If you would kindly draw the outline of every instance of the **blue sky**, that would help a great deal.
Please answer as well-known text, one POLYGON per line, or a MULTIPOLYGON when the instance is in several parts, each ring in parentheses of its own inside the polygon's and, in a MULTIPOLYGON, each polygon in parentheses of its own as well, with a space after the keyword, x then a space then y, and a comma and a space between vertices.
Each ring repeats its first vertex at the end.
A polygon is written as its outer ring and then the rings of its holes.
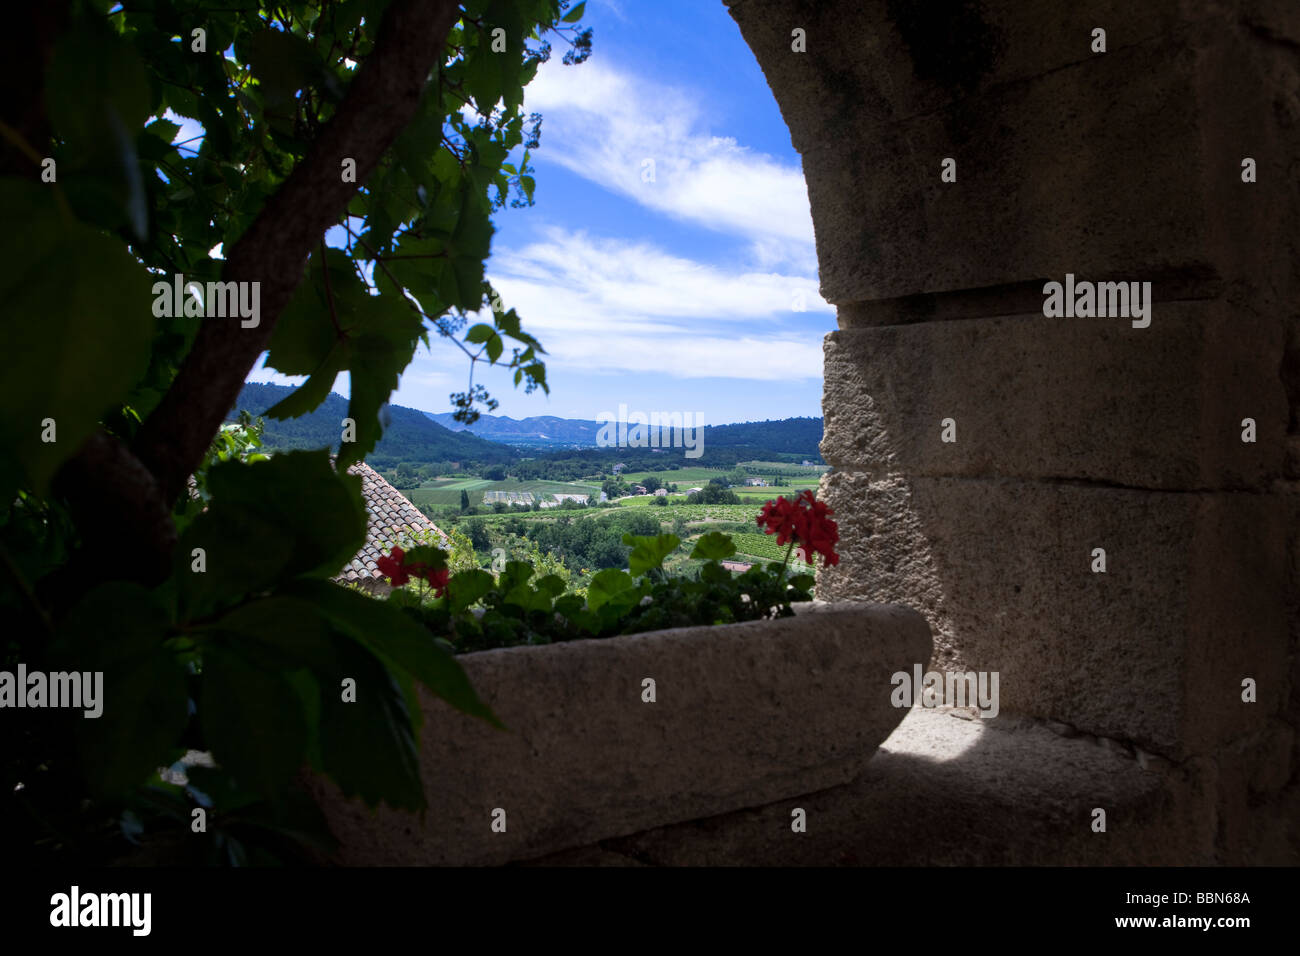
MULTIPOLYGON (((767 83, 721 0, 589 0, 583 25, 594 27, 593 55, 583 65, 563 66, 561 45, 526 91, 525 110, 543 113, 541 148, 534 155, 537 184, 534 207, 499 211, 487 277, 546 349, 550 394, 516 391, 506 371, 478 366, 474 376, 501 402, 496 414, 518 417, 549 415, 590 420, 623 404, 632 410, 701 413, 706 424, 820 414, 822 337, 834 327, 834 312, 818 295, 813 235, 800 163, 767 83), (654 160, 654 182, 644 182, 645 160, 654 160)), ((466 388, 470 363, 460 351, 434 336, 432 353, 421 347, 391 401, 434 412, 449 411, 448 393, 466 388)), ((259 363, 249 381, 288 381, 259 363)), ((347 395, 347 376, 341 376, 334 390, 347 395)))

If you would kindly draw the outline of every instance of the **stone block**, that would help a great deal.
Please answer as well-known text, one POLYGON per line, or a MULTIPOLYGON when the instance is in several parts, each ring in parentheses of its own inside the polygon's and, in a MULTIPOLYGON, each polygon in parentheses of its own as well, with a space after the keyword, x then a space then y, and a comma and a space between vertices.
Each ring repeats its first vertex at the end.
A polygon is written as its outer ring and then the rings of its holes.
MULTIPOLYGON (((1092 60, 1092 30, 1099 26, 1107 29, 1107 49, 1111 55, 1187 28, 1188 11, 1172 4, 1133 4, 1120 0, 1087 0, 1059 5, 1050 16, 1027 16, 1023 0, 936 0, 924 5, 888 0, 858 0, 852 3, 830 3, 801 0, 724 0, 765 74, 790 129, 793 145, 801 152, 838 138, 844 116, 866 116, 877 122, 894 122, 947 109, 972 96, 1092 60), (805 30, 806 52, 794 52, 792 30, 805 30)), ((1226 4, 1193 16, 1228 28, 1235 27, 1226 4)), ((1281 9, 1264 20, 1288 20, 1281 9)))
MULTIPOLYGON (((850 784, 688 824, 667 826, 605 843, 601 849, 621 855, 627 865, 692 866, 788 866, 1205 865, 1216 862, 1212 785, 1180 770, 1144 771, 1136 761, 1079 739, 1063 739, 1042 726, 1000 730, 995 722, 953 720, 936 711, 912 710, 872 759, 862 776, 850 784), (791 810, 797 806, 806 812, 807 832, 791 832, 791 810), (1092 831, 1093 809, 1106 810, 1106 833, 1092 831)), ((570 854, 533 861, 543 866, 583 863, 586 857, 570 854)))
MULTIPOLYGON (((1143 279, 1195 268, 1233 279, 1278 255, 1273 242, 1288 235, 1277 211, 1296 208, 1289 186, 1293 153, 1268 118, 1273 108, 1264 94, 1241 101, 1240 78, 1220 77, 1225 88, 1207 90, 1195 53, 1174 37, 976 96, 957 109, 876 125, 847 123, 837 136, 805 151, 803 162, 817 238, 822 296, 836 304, 1060 278, 1068 272, 1091 279, 1143 279), (1204 99, 1235 97, 1235 110, 1214 127, 1204 99), (957 160, 957 182, 941 182, 940 163, 946 156, 957 160), (1242 156, 1255 159, 1259 182, 1241 183, 1242 156)), ((1215 49, 1224 73, 1247 69, 1248 56, 1234 57, 1215 49)))
MULTIPOLYGON (((1198 17, 1161 5, 1099 4, 1096 9, 1061 11, 1064 22, 1052 25, 1013 2, 956 5, 946 24, 955 50, 945 55, 933 18, 927 15, 910 41, 907 5, 867 3, 845 23, 845 5, 825 5, 825 10, 773 0, 748 0, 732 10, 764 68, 801 153, 815 226, 822 296, 838 305, 1081 275, 1091 279, 1151 278, 1193 269, 1234 280, 1251 275, 1256 288, 1290 273, 1296 247, 1295 230, 1299 108, 1286 38, 1296 15, 1231 3, 1198 17), (805 55, 789 51, 790 22, 812 17, 823 40, 805 55), (1087 43, 1093 26, 1108 24, 1108 53, 1092 54, 1087 43), (940 162, 949 156, 957 161, 956 182, 940 181, 940 162), (1256 183, 1241 182, 1242 159, 1256 163, 1256 183), (914 62, 912 48, 934 61, 914 62)), ((1275 288, 1275 302, 1293 302, 1293 288, 1275 288)))
POLYGON ((377 813, 342 797, 331 782, 316 777, 310 783, 341 846, 339 861, 355 865, 491 864, 526 858, 845 783, 855 776, 906 712, 890 705, 891 674, 930 652, 930 632, 921 616, 907 608, 857 605, 839 608, 816 605, 791 618, 472 653, 459 658, 473 686, 510 730, 503 732, 452 710, 442 702, 425 695, 420 767, 429 808, 422 817, 381 807, 377 813), (642 701, 644 678, 656 681, 656 702, 642 701), (505 832, 492 832, 493 810, 505 810, 505 832))
POLYGON ((1178 760, 1263 728, 1269 716, 1283 711, 1288 668, 1284 592, 1287 560, 1283 500, 1273 494, 1150 492, 1058 482, 939 478, 874 478, 867 472, 835 472, 823 478, 822 491, 839 523, 841 563, 818 574, 819 598, 899 602, 914 607, 932 624, 938 667, 999 672, 1001 709, 1064 722, 1085 732, 1132 742, 1153 753, 1178 760), (1261 687, 1258 704, 1241 702, 1241 680, 1253 676, 1261 687), (1093 573, 1094 548, 1105 549, 1106 573, 1093 573))
POLYGON ((919 323, 837 331, 826 336, 823 455, 832 466, 915 476, 1070 478, 1136 487, 1175 489, 1265 489, 1286 469, 1288 404, 1279 373, 1285 333, 1282 322, 1246 320, 1223 301, 1154 303, 1149 328, 1135 328, 1123 318, 1050 318, 1037 314, 919 323), (941 442, 941 421, 954 419, 957 442, 941 442), (1255 443, 1242 442, 1242 421, 1255 419, 1255 443))

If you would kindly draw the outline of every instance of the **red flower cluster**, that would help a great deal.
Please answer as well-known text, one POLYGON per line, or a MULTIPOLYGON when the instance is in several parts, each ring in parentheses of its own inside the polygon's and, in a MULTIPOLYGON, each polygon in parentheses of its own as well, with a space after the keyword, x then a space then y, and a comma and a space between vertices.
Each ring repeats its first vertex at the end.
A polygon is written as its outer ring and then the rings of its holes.
POLYGON ((822 555, 826 565, 837 565, 840 558, 833 548, 838 541, 837 524, 828 517, 834 512, 823 502, 817 500, 811 491, 803 491, 793 500, 780 497, 765 504, 755 522, 769 534, 777 534, 777 545, 784 545, 794 539, 808 557, 817 552, 822 555))
POLYGON ((448 583, 450 573, 448 568, 435 569, 422 562, 407 562, 404 550, 399 547, 394 547, 389 555, 379 558, 376 564, 379 571, 390 579, 394 587, 404 586, 412 577, 426 580, 433 589, 435 596, 442 596, 448 583))

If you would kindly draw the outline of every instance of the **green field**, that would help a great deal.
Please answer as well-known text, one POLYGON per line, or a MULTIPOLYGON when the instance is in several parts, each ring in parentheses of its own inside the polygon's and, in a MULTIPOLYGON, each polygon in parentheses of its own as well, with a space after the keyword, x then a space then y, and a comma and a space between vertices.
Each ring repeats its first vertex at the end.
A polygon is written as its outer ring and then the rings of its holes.
POLYGON ((779 473, 792 471, 805 472, 811 475, 818 475, 830 469, 828 465, 818 465, 804 466, 787 462, 778 462, 754 460, 739 463, 739 467, 748 470, 754 470, 758 472, 769 470, 779 473))
MULTIPOLYGON (((814 483, 757 487, 742 486, 730 489, 745 503, 756 503, 759 507, 763 503, 781 496, 792 498, 804 489, 816 491, 818 486, 814 483)), ((616 500, 618 506, 643 506, 649 504, 654 495, 636 495, 616 500)), ((669 504, 676 502, 684 503, 688 497, 685 493, 668 495, 669 504)))
MULTIPOLYGON (((665 527, 670 526, 676 518, 680 517, 692 524, 703 524, 721 522, 738 522, 757 527, 755 521, 761 506, 754 504, 722 505, 695 505, 679 504, 660 508, 654 507, 653 512, 665 527)), ((491 523, 503 522, 513 517, 521 518, 525 521, 550 521, 566 517, 577 520, 583 517, 597 518, 609 513, 608 509, 587 509, 580 512, 563 511, 555 508, 537 512, 519 512, 512 514, 480 514, 479 519, 491 523)))
MULTIPOLYGON (((828 470, 828 466, 803 466, 786 463, 753 461, 740 463, 739 467, 756 477, 771 479, 778 477, 784 482, 796 482, 800 486, 806 484, 815 485, 821 474, 828 470)), ((629 484, 639 483, 652 476, 664 483, 676 483, 683 489, 689 486, 706 484, 710 479, 723 476, 734 469, 684 467, 676 470, 656 471, 626 471, 620 477, 629 484)))
MULTIPOLYGON (((621 507, 629 507, 650 506, 655 497, 654 495, 641 495, 618 499, 614 503, 621 507)), ((685 503, 687 495, 682 494, 671 494, 666 497, 670 504, 677 503, 685 503)))
MULTIPOLYGON (((781 561, 785 558, 786 547, 776 545, 777 536, 757 532, 755 533, 732 533, 731 537, 735 543, 738 553, 763 559, 781 561)), ((791 559, 791 566, 807 567, 792 554, 791 559)))
POLYGON ((625 471, 620 476, 627 484, 634 484, 639 483, 652 476, 656 478, 663 483, 676 483, 681 487, 698 484, 702 485, 712 478, 720 477, 726 473, 726 469, 691 467, 685 467, 677 470, 655 471, 625 471))
POLYGON ((486 491, 530 492, 537 496, 559 494, 599 494, 599 485, 594 483, 574 482, 532 481, 468 479, 453 480, 449 483, 442 483, 447 479, 434 479, 419 488, 405 491, 406 497, 418 506, 435 507, 458 507, 461 502, 461 491, 467 491, 471 506, 481 505, 486 491))
POLYGON ((744 501, 756 501, 760 503, 780 496, 793 497, 800 491, 805 489, 816 491, 817 486, 816 481, 794 485, 773 485, 761 487, 742 486, 730 489, 744 501))

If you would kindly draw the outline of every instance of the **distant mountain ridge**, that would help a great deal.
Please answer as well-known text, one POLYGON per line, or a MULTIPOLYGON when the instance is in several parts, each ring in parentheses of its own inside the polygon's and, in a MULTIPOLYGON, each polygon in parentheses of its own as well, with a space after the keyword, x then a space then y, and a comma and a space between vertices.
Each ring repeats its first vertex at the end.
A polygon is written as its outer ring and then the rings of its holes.
POLYGON ((482 438, 514 445, 594 447, 601 424, 593 421, 573 420, 550 416, 539 416, 520 419, 484 414, 469 428, 455 420, 452 413, 426 413, 429 418, 452 431, 461 432, 467 431, 482 438))
MULTIPOLYGON (((450 431, 421 411, 401 406, 389 405, 383 436, 366 460, 377 468, 390 467, 401 461, 420 462, 475 462, 508 463, 518 458, 513 448, 461 431, 450 431)), ((338 447, 341 436, 341 421, 347 414, 348 399, 331 392, 324 402, 312 412, 299 418, 282 420, 265 419, 264 444, 271 449, 338 447)), ((242 409, 257 417, 294 391, 293 387, 246 382, 228 419, 242 409)))
MULTIPOLYGON (((512 464, 523 454, 550 458, 597 453, 617 456, 618 449, 598 449, 597 437, 604 423, 542 416, 519 419, 485 414, 468 429, 447 413, 437 414, 390 404, 383 437, 367 459, 376 468, 392 467, 403 461, 414 463, 449 462, 493 464, 512 464)), ((796 418, 706 426, 702 440, 706 460, 712 461, 711 448, 725 465, 744 456, 758 458, 778 453, 784 461, 795 455, 818 461, 823 422, 821 418, 796 418)), ((269 449, 339 447, 342 420, 347 415, 347 399, 332 392, 317 409, 296 419, 279 420, 265 419, 264 442, 269 449)), ((257 417, 295 391, 288 386, 246 382, 228 419, 242 408, 257 417)), ((625 449, 623 454, 651 458, 649 449, 625 449)))
MULTIPOLYGON (((594 448, 603 423, 546 416, 516 419, 505 416, 482 415, 474 425, 468 427, 455 421, 451 413, 425 413, 429 418, 451 430, 517 446, 552 448, 594 448)), ((789 454, 801 454, 818 457, 823 428, 822 418, 797 417, 788 419, 705 426, 704 444, 720 447, 755 446, 789 454)))

